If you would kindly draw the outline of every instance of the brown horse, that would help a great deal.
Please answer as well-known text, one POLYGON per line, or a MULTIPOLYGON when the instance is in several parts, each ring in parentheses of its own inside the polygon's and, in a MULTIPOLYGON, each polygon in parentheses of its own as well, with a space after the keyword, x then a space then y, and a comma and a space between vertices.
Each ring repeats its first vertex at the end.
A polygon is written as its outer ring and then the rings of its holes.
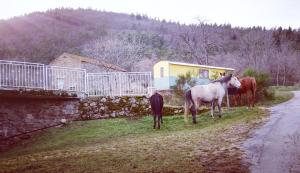
POLYGON ((246 94, 248 103, 248 107, 254 107, 255 100, 257 87, 256 86, 256 81, 254 77, 246 77, 239 79, 241 86, 239 89, 233 88, 228 88, 228 94, 230 95, 234 95, 234 101, 236 106, 237 104, 237 98, 235 97, 239 97, 240 106, 241 104, 242 106, 242 94, 246 94), (250 96, 248 94, 249 90, 250 91, 252 96, 250 99, 250 96))

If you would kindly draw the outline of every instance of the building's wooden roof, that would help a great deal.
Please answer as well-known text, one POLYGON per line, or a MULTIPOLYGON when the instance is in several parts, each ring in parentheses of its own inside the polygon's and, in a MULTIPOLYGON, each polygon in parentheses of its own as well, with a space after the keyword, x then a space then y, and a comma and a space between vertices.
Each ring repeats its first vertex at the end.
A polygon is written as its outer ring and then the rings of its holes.
POLYGON ((63 54, 58 57, 58 58, 63 57, 71 57, 73 59, 80 60, 81 62, 85 62, 99 66, 103 66, 103 67, 117 71, 123 72, 127 72, 127 70, 120 67, 116 65, 107 63, 94 58, 86 57, 73 54, 67 53, 63 53, 63 54))

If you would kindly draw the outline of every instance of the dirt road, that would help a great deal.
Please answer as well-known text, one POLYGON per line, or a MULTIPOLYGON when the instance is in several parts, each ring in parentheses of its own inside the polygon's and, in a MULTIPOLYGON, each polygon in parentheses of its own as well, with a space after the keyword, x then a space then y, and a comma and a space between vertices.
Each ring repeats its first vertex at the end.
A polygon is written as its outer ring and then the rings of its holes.
POLYGON ((251 172, 258 173, 277 173, 300 172, 300 91, 296 91, 298 92, 294 92, 294 98, 289 101, 270 108, 270 117, 269 121, 254 133, 253 137, 247 140, 243 145, 246 151, 247 157, 247 162, 250 162, 251 166, 250 168, 251 172))

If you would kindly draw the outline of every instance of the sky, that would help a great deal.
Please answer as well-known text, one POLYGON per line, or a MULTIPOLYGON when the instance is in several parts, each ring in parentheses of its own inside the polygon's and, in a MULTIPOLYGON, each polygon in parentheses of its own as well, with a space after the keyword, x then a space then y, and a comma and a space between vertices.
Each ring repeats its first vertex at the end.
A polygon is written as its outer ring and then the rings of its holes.
POLYGON ((37 11, 44 11, 51 9, 62 7, 80 8, 86 8, 131 14, 145 14, 152 18, 166 19, 166 21, 170 21, 188 24, 192 23, 196 23, 200 20, 208 23, 227 24, 237 27, 243 27, 260 26, 268 28, 268 29, 281 26, 285 28, 291 27, 295 29, 300 28, 300 0, 0 0, 0 19, 7 19, 37 11))

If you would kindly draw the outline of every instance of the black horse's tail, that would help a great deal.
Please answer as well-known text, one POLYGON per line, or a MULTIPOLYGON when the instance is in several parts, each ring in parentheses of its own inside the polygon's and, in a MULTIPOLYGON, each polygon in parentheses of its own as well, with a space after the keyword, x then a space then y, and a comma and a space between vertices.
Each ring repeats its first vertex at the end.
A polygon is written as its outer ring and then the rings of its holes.
POLYGON ((188 118, 186 117, 188 117, 189 109, 190 107, 195 105, 195 104, 192 98, 191 90, 188 90, 185 94, 185 106, 184 119, 186 123, 188 122, 188 118))

